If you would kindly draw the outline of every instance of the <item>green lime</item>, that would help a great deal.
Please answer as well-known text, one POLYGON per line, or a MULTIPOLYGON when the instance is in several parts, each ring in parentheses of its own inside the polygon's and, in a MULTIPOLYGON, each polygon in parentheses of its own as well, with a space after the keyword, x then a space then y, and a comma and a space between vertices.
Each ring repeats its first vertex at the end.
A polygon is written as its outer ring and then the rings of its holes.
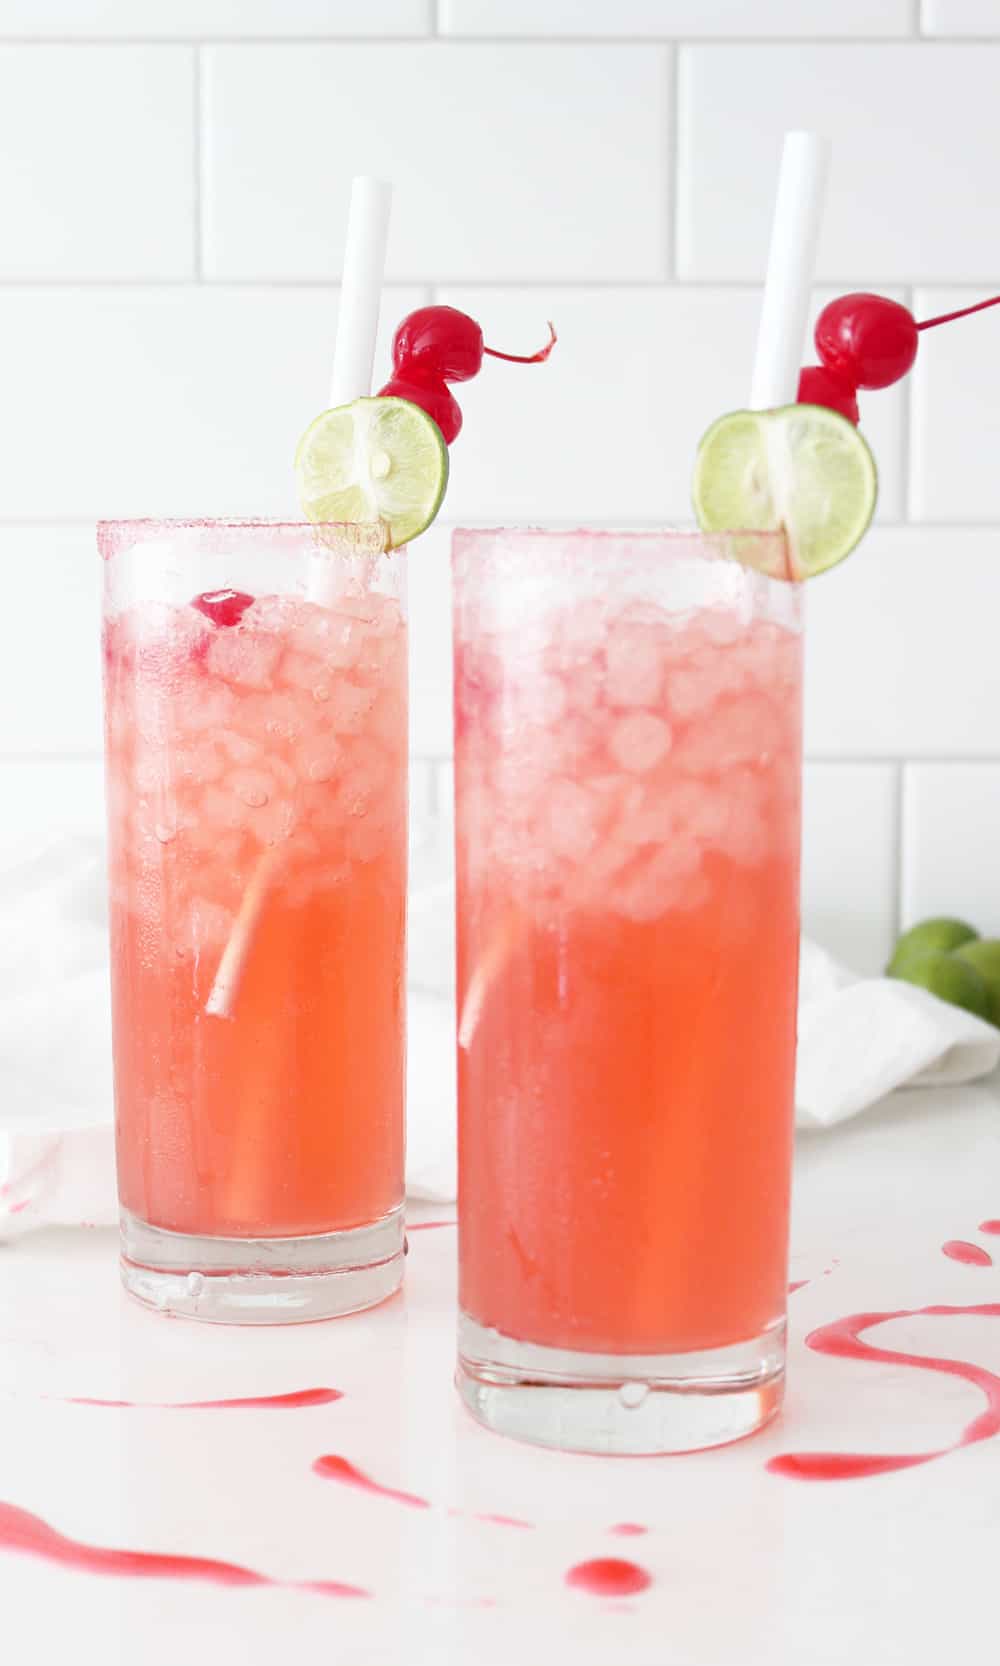
POLYGON ((417 537, 433 520, 444 496, 449 470, 448 450, 439 426, 418 406, 399 397, 372 397, 322 412, 305 431, 296 450, 295 467, 300 498, 305 514, 312 522, 385 523, 391 548, 417 537))
POLYGON ((1000 1027, 1000 939, 975 939, 964 943, 954 951, 955 957, 972 966, 978 971, 985 982, 991 997, 991 1019, 1000 1027))
POLYGON ((941 999, 987 1020, 991 1020, 992 1004, 990 992, 985 979, 977 969, 954 954, 941 949, 931 949, 906 960, 903 967, 895 976, 901 980, 924 988, 941 999))
MULTIPOLYGON (((704 434, 697 453, 692 491, 695 513, 703 531, 786 531, 789 569, 780 575, 797 581, 820 573, 842 561, 856 546, 870 523, 877 495, 877 473, 871 451, 855 425, 825 406, 796 404, 769 411, 737 411, 720 417, 704 434)), ((733 554, 753 562, 751 539, 745 552, 737 546, 733 554)))
POLYGON ((934 917, 918 923, 900 936, 886 970, 889 976, 905 975, 902 970, 906 963, 930 950, 952 951, 978 938, 976 930, 961 919, 949 917, 934 917))

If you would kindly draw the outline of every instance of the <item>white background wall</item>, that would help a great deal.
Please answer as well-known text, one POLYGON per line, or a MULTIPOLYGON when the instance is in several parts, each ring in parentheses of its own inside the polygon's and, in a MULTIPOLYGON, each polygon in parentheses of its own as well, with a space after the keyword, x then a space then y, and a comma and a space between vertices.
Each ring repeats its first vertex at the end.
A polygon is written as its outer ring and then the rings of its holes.
MULTIPOLYGON (((530 350, 556 320, 560 347, 545 371, 492 365, 461 396, 467 427, 456 447, 444 520, 683 521, 693 446, 709 418, 745 400, 780 133, 790 125, 816 126, 834 139, 834 158, 816 304, 844 288, 879 287, 927 316, 1000 289, 1000 0, 376 0, 0 0, 0 763, 5 831, 100 822, 96 516, 295 512, 289 460, 298 432, 324 403, 349 179, 356 170, 388 174, 397 183, 384 335, 412 305, 437 297, 473 311, 494 343, 530 350)), ((879 965, 900 918, 953 909, 1000 933, 1000 309, 928 336, 906 386, 863 398, 863 422, 882 469, 879 523, 860 552, 809 595, 805 903, 809 928, 862 965, 879 965)), ((448 527, 442 523, 412 549, 414 809, 427 817, 449 792, 448 527)))

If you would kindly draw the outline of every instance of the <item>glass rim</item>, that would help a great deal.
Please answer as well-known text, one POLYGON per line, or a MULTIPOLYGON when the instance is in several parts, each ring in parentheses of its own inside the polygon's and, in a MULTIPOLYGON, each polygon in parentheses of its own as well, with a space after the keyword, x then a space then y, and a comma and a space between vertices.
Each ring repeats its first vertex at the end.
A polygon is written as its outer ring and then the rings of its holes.
POLYGON ((372 536, 372 549, 364 550, 359 546, 356 553, 392 556, 399 554, 406 546, 376 550, 378 522, 345 522, 248 516, 242 517, 195 516, 191 517, 148 516, 144 517, 118 517, 98 519, 96 523, 96 541, 101 558, 108 560, 144 537, 163 534, 215 533, 224 534, 258 533, 289 537, 307 534, 322 548, 325 534, 365 531, 372 536))
POLYGON ((749 539, 765 544, 785 543, 786 537, 784 530, 733 528, 706 533, 696 528, 607 527, 568 526, 560 528, 524 525, 515 527, 494 526, 486 527, 453 526, 452 540, 494 542, 498 539, 556 541, 583 538, 595 542, 608 541, 646 543, 662 542, 719 545, 734 538, 749 539))

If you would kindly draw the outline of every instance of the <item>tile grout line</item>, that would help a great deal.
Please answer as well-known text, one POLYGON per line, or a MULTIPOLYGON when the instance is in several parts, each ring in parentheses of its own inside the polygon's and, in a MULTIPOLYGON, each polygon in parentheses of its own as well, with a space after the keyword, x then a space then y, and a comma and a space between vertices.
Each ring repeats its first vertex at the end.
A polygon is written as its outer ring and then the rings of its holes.
POLYGON ((202 160, 203 138, 202 95, 202 48, 195 45, 193 63, 193 255, 195 282, 200 285, 204 280, 203 237, 203 171, 202 160))
MULTIPOLYGON (((763 284, 752 278, 653 278, 617 277, 582 279, 556 275, 549 277, 458 277, 436 275, 431 277, 407 275, 389 277, 386 288, 413 288, 486 289, 537 292, 557 289, 583 295, 622 291, 639 294, 651 292, 682 296, 714 291, 727 294, 750 295, 759 293, 763 284)), ((0 276, 0 293, 16 291, 66 292, 126 289, 145 290, 215 288, 256 289, 264 293, 300 290, 336 290, 340 284, 337 275, 284 277, 205 276, 201 284, 190 278, 103 276, 57 277, 30 274, 22 276, 0 276)), ((994 273, 977 279, 940 277, 903 280, 897 276, 859 279, 853 275, 820 278, 814 287, 818 290, 842 291, 864 282, 878 289, 906 290, 944 288, 979 296, 983 288, 996 282, 994 273)))
POLYGON ((714 35, 684 34, 535 34, 463 35, 451 31, 368 35, 331 32, 314 34, 227 35, 190 33, 183 35, 122 34, 96 35, 28 35, 0 33, 0 46, 105 48, 123 46, 139 47, 230 46, 240 47, 351 46, 460 44, 471 48, 517 46, 551 50, 566 46, 627 47, 656 47, 679 42, 702 49, 808 47, 840 47, 845 48, 934 46, 945 48, 999 45, 1000 32, 973 34, 927 34, 920 29, 919 13, 914 14, 906 32, 880 35, 836 34, 741 35, 735 32, 714 35))
POLYGON ((902 928, 904 881, 904 868, 906 857, 906 845, 904 829, 906 818, 906 773, 909 760, 901 759, 896 766, 896 777, 894 799, 894 839, 895 861, 894 885, 892 901, 893 915, 893 939, 897 941, 902 928))
MULTIPOLYGON (((900 508, 902 521, 907 524, 920 524, 914 521, 912 495, 913 470, 912 464, 914 375, 910 373, 904 377, 901 404, 901 497, 900 508)), ((908 283, 904 289, 904 304, 913 315, 915 286, 908 283)))
POLYGON ((666 258, 666 270, 668 282, 676 279, 678 268, 678 240, 680 193, 680 66, 683 43, 678 40, 667 47, 667 81, 669 104, 665 180, 669 193, 669 204, 665 222, 666 258))

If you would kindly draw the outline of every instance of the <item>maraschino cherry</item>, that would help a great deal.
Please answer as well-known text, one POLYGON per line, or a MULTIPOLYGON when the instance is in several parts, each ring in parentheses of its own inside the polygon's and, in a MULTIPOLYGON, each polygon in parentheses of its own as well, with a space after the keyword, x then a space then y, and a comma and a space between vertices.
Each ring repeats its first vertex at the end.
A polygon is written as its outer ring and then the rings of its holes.
POLYGON ((238 624, 244 612, 254 602, 254 597, 249 594, 226 588, 215 591, 203 593, 193 599, 191 605, 218 626, 230 626, 238 624))
POLYGON ((824 405, 838 412, 855 425, 859 423, 859 406, 851 384, 825 365, 804 367, 800 374, 797 402, 824 405))
POLYGON ((481 327, 469 315, 449 306, 438 305, 419 308, 402 320, 393 341, 393 375, 379 394, 402 397, 418 405, 439 424, 445 441, 450 444, 462 427, 462 414, 446 383, 467 381, 479 373, 484 355, 524 365, 546 361, 557 338, 551 323, 549 343, 532 355, 508 354, 485 346, 481 327))
POLYGON ((821 311, 813 337, 823 365, 807 367, 800 375, 798 401, 830 406, 856 424, 858 417, 855 391, 888 387, 906 375, 916 358, 920 332, 999 304, 1000 295, 962 309, 918 322, 904 305, 885 297, 859 291, 836 299, 821 311))

